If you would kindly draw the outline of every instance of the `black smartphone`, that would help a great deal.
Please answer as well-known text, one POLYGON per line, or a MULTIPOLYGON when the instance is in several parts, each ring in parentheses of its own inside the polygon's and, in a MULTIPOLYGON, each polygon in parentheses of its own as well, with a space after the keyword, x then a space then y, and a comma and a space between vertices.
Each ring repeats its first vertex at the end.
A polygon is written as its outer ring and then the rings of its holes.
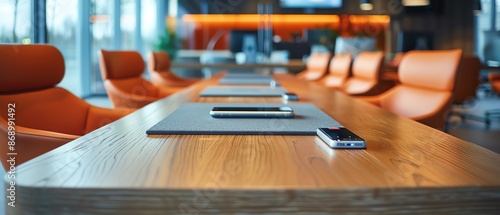
POLYGON ((362 149, 366 148, 366 144, 365 140, 346 128, 342 127, 333 127, 329 128, 317 128, 317 135, 326 143, 332 148, 353 148, 362 149))
POLYGON ((293 118, 295 115, 292 108, 288 107, 215 107, 210 111, 210 115, 215 118, 293 118))
POLYGON ((283 92, 282 97, 284 100, 292 101, 296 101, 298 100, 298 96, 294 93, 284 93, 283 92))

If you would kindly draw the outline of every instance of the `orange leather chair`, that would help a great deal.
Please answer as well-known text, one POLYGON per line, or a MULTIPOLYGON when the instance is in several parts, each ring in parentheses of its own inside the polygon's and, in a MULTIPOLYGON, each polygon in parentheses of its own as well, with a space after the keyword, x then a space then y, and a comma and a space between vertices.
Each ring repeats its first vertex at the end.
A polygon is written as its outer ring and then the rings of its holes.
POLYGON ((315 53, 310 56, 307 62, 306 69, 296 75, 297 78, 303 80, 311 81, 315 81, 321 79, 327 73, 328 65, 330 58, 330 54, 328 53, 315 53))
POLYGON ((352 61, 352 56, 349 54, 337 54, 331 59, 329 69, 329 73, 323 78, 317 82, 327 87, 340 88, 343 86, 350 74, 351 65, 352 61))
POLYGON ((492 72, 488 73, 488 80, 491 86, 492 90, 499 94, 500 94, 500 72, 492 72))
MULTIPOLYGON (((500 95, 500 73, 498 72, 492 72, 488 73, 488 80, 490 84, 493 91, 500 95)), ((492 119, 495 118, 499 119, 500 117, 500 109, 494 109, 492 110, 487 110, 485 114, 485 120, 486 128, 489 128, 492 119)))
POLYGON ((63 78, 65 67, 63 56, 55 47, 48 45, 28 45, 0 44, 0 113, 0 138, 2 142, 0 149, 0 158, 4 167, 7 171, 10 167, 9 160, 7 142, 9 136, 9 131, 15 131, 15 144, 16 160, 15 164, 18 165, 64 144, 128 114, 132 110, 113 110, 92 106, 63 88, 55 87, 63 78))
POLYGON ((383 52, 361 52, 356 58, 353 63, 352 70, 353 76, 348 79, 342 88, 345 93, 352 95, 373 95, 381 92, 376 88, 380 82, 381 76, 381 70, 383 63, 384 56, 383 52))
POLYGON ((403 58, 400 64, 398 73, 400 84, 385 92, 377 96, 361 98, 391 112, 410 118, 437 129, 444 129, 447 113, 451 106, 453 99, 453 95, 457 74, 462 52, 461 50, 445 50, 441 51, 409 51, 403 58))
POLYGON ((149 54, 148 59, 148 67, 152 82, 157 86, 168 87, 186 87, 199 81, 199 79, 184 79, 177 76, 170 70, 171 61, 170 57, 166 52, 162 51, 154 52, 149 54))
POLYGON ((463 56, 460 64, 459 71, 457 75, 457 80, 454 94, 454 98, 453 103, 458 104, 466 104, 474 101, 476 95, 477 89, 480 83, 479 75, 481 67, 481 63, 478 57, 474 56, 463 56))
POLYGON ((480 84, 480 74, 481 64, 479 58, 475 56, 462 56, 459 68, 457 75, 457 78, 455 86, 452 107, 448 115, 447 122, 447 127, 454 124, 454 116, 459 117, 462 121, 466 119, 477 119, 477 118, 469 114, 468 108, 473 106, 475 104, 477 91, 480 84))
POLYGON ((170 95, 178 91, 180 89, 177 89, 158 87, 141 77, 145 68, 145 64, 140 54, 135 51, 111 51, 101 50, 99 60, 101 73, 106 91, 114 107, 131 108, 140 108, 150 103, 170 95))

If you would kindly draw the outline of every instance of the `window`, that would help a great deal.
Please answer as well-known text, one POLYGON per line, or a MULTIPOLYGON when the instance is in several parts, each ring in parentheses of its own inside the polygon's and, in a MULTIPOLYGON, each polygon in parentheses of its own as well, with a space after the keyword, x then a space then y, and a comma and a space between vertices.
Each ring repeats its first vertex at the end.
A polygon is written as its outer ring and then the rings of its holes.
POLYGON ((31 39, 32 23, 31 19, 32 15, 31 9, 32 5, 30 0, 0 0, 0 20, 2 20, 0 23, 0 42, 5 43, 31 43, 31 39))
POLYGON ((481 10, 477 17, 477 23, 480 31, 481 30, 489 30, 491 27, 491 19, 490 21, 491 15, 491 0, 481 0, 481 10))
POLYGON ((120 22, 121 36, 121 49, 130 50, 135 48, 134 44, 135 40, 135 35, 134 33, 136 29, 136 14, 135 16, 136 5, 134 0, 121 0, 121 18, 120 22))
POLYGON ((158 34, 163 34, 163 29, 157 29, 157 16, 158 16, 156 7, 157 7, 157 0, 142 0, 141 15, 141 35, 142 39, 141 50, 144 56, 148 53, 152 51, 154 45, 158 39, 158 34))
POLYGON ((59 86, 64 88, 81 97, 96 95, 106 95, 101 77, 98 59, 100 49, 121 50, 136 50, 144 55, 151 51, 158 38, 158 27, 164 19, 158 7, 165 5, 163 0, 73 0, 46 0, 42 1, 32 0, 0 0, 0 43, 32 43, 40 41, 44 41, 58 48, 63 55, 66 67, 65 75, 59 86), (41 22, 40 26, 34 25, 41 22))
POLYGON ((494 10, 496 13, 496 24, 495 29, 496 31, 500 31, 500 0, 496 0, 496 10, 494 10))
POLYGON ((81 89, 82 84, 80 80, 81 70, 77 68, 76 47, 76 30, 78 15, 78 1, 54 0, 46 0, 46 15, 47 37, 47 42, 50 44, 55 46, 62 52, 65 62, 66 69, 64 78, 59 85, 64 88, 79 96, 82 94, 81 89))
POLYGON ((102 49, 113 49, 112 44, 114 43, 113 36, 113 24, 114 20, 112 19, 113 9, 113 1, 105 0, 92 0, 91 3, 91 13, 90 17, 91 25, 91 46, 92 44, 91 58, 92 62, 91 63, 92 67, 91 76, 91 93, 97 95, 106 95, 102 79, 100 72, 99 63, 99 51, 102 49))
POLYGON ((500 30, 500 0, 481 0, 481 11, 476 17, 476 24, 475 51, 478 56, 484 64, 496 67, 500 66, 500 52, 497 51, 500 49, 500 37, 498 33, 500 30))

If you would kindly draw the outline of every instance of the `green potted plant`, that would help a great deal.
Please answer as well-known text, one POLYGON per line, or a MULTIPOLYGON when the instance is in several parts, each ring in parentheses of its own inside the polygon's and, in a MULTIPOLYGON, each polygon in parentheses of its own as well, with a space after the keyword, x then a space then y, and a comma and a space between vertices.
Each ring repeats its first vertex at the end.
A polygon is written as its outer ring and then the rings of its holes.
POLYGON ((154 45, 153 49, 156 51, 163 51, 167 52, 170 56, 172 60, 176 58, 179 47, 180 42, 175 33, 166 29, 164 33, 159 37, 158 42, 154 45))

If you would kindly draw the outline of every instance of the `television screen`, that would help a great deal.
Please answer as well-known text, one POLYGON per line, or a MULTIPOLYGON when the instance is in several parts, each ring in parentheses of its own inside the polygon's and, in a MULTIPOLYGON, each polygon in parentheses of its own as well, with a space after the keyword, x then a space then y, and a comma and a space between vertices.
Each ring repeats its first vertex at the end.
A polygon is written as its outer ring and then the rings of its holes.
POLYGON ((400 31, 398 34, 398 40, 397 51, 400 52, 407 52, 411 50, 433 50, 434 48, 434 34, 431 32, 420 32, 404 31, 400 31))
POLYGON ((280 6, 284 8, 340 8, 342 5, 342 0, 280 0, 280 6))

